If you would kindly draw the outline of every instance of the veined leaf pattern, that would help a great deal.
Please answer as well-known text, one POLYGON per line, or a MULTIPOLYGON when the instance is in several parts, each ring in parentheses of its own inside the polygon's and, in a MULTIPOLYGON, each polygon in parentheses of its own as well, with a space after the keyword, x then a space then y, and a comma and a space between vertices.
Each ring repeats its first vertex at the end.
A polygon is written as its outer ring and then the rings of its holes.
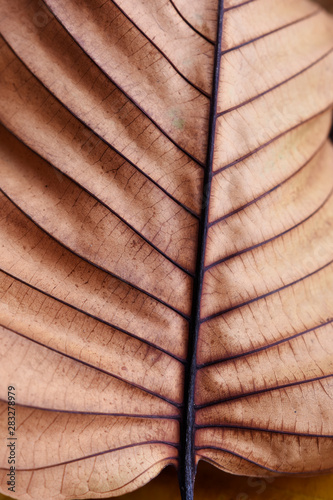
MULTIPOLYGON (((25 500, 117 497, 146 483, 170 463, 178 467, 182 499, 191 500, 197 462, 203 459, 230 473, 254 476, 320 474, 333 470, 333 306, 333 152, 329 137, 333 99, 333 21, 329 15, 308 0, 136 0, 0 0, 1 51, 1 253, 0 324, 1 346, 1 436, 7 436, 7 386, 17 387, 17 431, 19 438, 16 497, 25 500)), ((5 442, 1 449, 1 485, 5 494, 8 468, 5 442)))

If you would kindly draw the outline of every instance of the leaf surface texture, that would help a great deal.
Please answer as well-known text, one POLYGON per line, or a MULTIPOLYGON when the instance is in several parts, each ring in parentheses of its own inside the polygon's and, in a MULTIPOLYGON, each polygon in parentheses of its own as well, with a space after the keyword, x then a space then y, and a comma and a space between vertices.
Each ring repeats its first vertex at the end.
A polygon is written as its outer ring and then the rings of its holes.
MULTIPOLYGON (((17 461, 17 498, 25 500, 111 497, 134 490, 152 479, 168 464, 179 465, 184 457, 185 414, 193 416, 193 468, 201 458, 230 473, 254 476, 319 474, 333 471, 333 306, 333 149, 328 138, 333 100, 333 24, 331 16, 307 0, 224 0, 162 0, 114 1, 90 0, 0 0, 1 105, 0 330, 2 388, 0 405, 2 436, 7 436, 7 386, 17 387, 17 430, 21 446, 17 461), (193 406, 187 404, 192 390, 193 406)), ((2 491, 6 493, 7 454, 5 445, 0 449, 2 491)))

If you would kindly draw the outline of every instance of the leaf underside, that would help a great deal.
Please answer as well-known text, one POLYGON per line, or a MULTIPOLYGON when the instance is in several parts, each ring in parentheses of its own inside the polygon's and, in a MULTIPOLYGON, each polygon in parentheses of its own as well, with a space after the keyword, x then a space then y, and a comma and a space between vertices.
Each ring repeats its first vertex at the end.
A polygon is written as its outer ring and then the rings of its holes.
POLYGON ((170 463, 178 468, 182 496, 191 499, 197 461, 205 460, 229 473, 253 476, 308 475, 333 472, 333 148, 329 139, 333 98, 333 18, 308 0, 135 0, 0 0, 1 104, 0 267, 1 445, 1 491, 7 494, 7 386, 16 387, 16 429, 19 445, 16 460, 16 497, 25 500, 111 497, 132 491, 151 479, 170 463))

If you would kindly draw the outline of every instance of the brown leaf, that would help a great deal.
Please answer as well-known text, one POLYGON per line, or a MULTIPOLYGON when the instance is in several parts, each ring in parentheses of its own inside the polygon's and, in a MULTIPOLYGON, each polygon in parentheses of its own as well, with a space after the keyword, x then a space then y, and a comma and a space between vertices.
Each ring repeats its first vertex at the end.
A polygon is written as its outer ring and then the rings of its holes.
POLYGON ((318 3, 324 7, 331 12, 333 11, 333 4, 332 0, 315 0, 316 3, 318 3))
POLYGON ((333 22, 330 16, 308 0, 248 0, 138 1, 66 0, 0 0, 1 54, 1 273, 0 280, 1 390, 1 491, 26 500, 112 497, 134 490, 158 474, 168 463, 178 467, 182 499, 191 500, 197 461, 205 460, 230 473, 250 476, 313 475, 333 471, 333 344, 332 145, 327 139, 331 125, 333 58, 333 22), (15 490, 8 490, 8 406, 8 387, 14 387, 16 421, 15 490))

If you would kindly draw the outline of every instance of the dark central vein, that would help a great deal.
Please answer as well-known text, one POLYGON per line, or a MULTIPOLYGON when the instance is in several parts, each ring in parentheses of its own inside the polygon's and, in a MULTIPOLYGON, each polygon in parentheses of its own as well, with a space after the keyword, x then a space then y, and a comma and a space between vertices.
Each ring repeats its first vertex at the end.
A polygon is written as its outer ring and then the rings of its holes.
POLYGON ((197 368, 196 363, 197 344, 200 325, 200 307, 203 283, 205 254, 208 228, 208 216, 212 177, 217 111, 218 92, 220 71, 221 48, 223 24, 224 0, 219 0, 219 10, 215 51, 212 97, 210 106, 209 127, 207 158, 204 179, 202 210, 199 228, 197 262, 193 293, 192 311, 189 328, 189 343, 184 385, 184 412, 181 427, 181 437, 179 479, 182 500, 192 500, 196 470, 194 437, 195 427, 195 411, 194 402, 195 384, 197 368))

